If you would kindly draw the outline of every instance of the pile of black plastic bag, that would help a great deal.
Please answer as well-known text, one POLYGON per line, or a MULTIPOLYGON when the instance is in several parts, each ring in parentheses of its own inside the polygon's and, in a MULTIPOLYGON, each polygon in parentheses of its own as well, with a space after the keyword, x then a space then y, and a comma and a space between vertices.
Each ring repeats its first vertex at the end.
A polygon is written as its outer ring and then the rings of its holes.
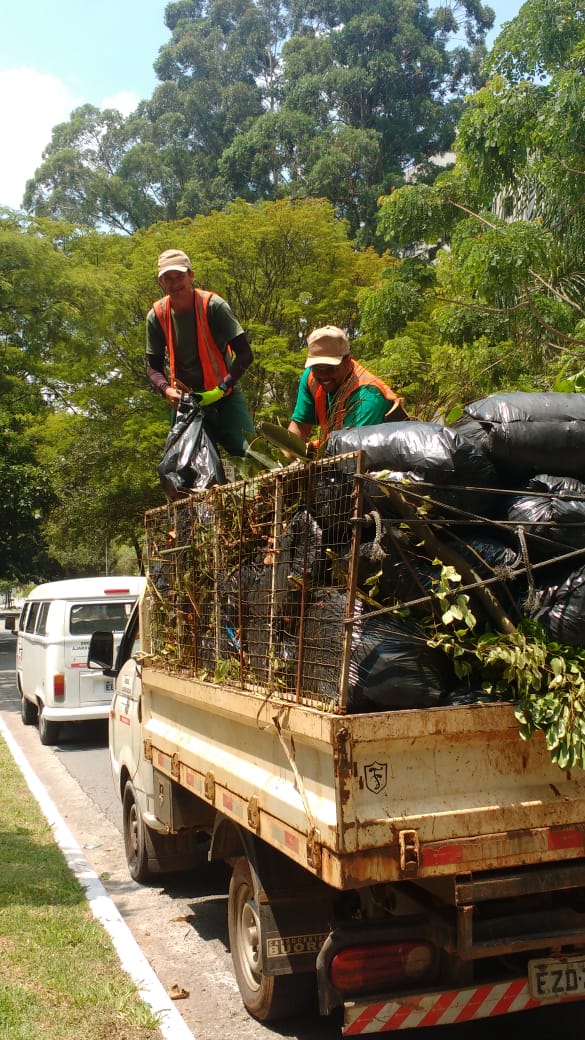
POLYGON ((445 665, 444 654, 429 650, 424 630, 416 622, 433 615, 432 587, 437 577, 436 559, 455 564, 469 590, 470 605, 479 624, 496 630, 501 623, 515 624, 523 615, 538 620, 553 641, 585 648, 585 394, 517 392, 494 395, 466 406, 462 418, 450 428, 428 422, 410 421, 336 431, 330 437, 327 454, 336 458, 359 450, 366 475, 364 482, 364 512, 376 520, 362 535, 359 582, 364 589, 376 574, 376 601, 383 603, 402 601, 409 609, 408 622, 393 614, 367 613, 355 625, 347 710, 364 711, 464 702, 470 691, 463 691, 445 665))

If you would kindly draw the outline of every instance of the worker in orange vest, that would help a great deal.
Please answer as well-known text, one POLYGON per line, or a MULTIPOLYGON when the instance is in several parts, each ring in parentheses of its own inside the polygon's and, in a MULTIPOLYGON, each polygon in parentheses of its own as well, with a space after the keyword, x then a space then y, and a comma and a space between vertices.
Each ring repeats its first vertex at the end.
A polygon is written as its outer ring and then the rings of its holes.
POLYGON ((154 303, 146 318, 147 358, 147 374, 152 387, 176 410, 185 392, 192 392, 205 413, 205 427, 214 441, 232 455, 243 456, 255 434, 253 423, 238 381, 254 359, 246 334, 225 300, 217 294, 193 287, 194 274, 188 255, 179 249, 167 249, 158 257, 158 281, 166 295, 154 303))
POLYGON ((315 426, 319 426, 319 437, 315 446, 322 446, 333 430, 408 419, 402 399, 385 383, 352 358, 348 339, 342 329, 329 325, 314 330, 307 339, 308 356, 300 382, 293 414, 287 429, 307 443, 315 426))

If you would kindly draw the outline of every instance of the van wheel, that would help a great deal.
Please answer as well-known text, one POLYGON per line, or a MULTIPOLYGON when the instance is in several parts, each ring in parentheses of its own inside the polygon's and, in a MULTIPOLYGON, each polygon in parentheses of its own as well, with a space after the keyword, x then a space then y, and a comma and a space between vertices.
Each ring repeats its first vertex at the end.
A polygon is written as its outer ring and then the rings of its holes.
POLYGON ((231 953, 236 979, 244 1005, 252 1016, 260 1021, 273 1021, 303 1011, 315 987, 313 974, 265 975, 262 968, 262 945, 261 922, 251 869, 247 859, 242 858, 235 861, 228 894, 228 925, 231 953))
POLYGON ((123 830, 126 858, 129 871, 132 879, 138 882, 144 882, 153 878, 148 863, 147 829, 144 823, 138 806, 136 793, 132 783, 128 781, 125 786, 123 797, 123 830))
POLYGON ((20 706, 21 718, 24 725, 32 725, 36 724, 38 716, 38 710, 37 705, 29 700, 21 693, 20 698, 20 706))
POLYGON ((61 725, 57 722, 47 720, 45 714, 43 706, 41 705, 38 712, 38 723, 40 742, 46 746, 53 746, 57 743, 60 726, 61 725))

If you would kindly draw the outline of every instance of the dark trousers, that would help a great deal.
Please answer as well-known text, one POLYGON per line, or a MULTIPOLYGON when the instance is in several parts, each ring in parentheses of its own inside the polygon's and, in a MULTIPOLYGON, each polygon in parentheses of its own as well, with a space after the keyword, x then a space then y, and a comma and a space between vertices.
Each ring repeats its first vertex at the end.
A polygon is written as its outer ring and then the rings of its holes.
POLYGON ((222 446, 227 454, 235 456, 244 456, 247 448, 256 435, 251 417, 243 394, 239 386, 235 386, 232 392, 215 404, 208 406, 203 409, 205 417, 205 428, 218 446, 222 446))

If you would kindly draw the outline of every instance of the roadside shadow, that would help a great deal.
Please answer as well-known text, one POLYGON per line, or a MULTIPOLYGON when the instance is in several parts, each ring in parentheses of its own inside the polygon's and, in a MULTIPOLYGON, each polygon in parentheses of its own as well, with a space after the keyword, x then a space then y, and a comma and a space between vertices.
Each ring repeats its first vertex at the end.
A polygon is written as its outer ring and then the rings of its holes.
POLYGON ((68 753, 107 748, 108 744, 108 719, 104 720, 93 720, 80 723, 71 722, 62 724, 59 733, 59 737, 56 747, 66 747, 68 753))

